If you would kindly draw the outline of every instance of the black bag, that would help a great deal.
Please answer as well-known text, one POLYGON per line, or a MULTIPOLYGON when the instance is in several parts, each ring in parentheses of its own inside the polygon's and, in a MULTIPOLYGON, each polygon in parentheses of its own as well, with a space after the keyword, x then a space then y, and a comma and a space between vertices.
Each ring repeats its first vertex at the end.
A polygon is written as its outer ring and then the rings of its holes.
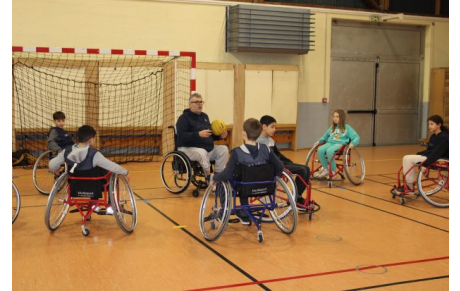
POLYGON ((276 183, 274 182, 275 176, 275 170, 273 164, 264 164, 250 167, 245 165, 237 165, 235 173, 235 181, 242 182, 265 182, 267 183, 241 184, 237 184, 236 189, 238 193, 238 196, 245 197, 253 197, 264 196, 272 194, 276 191, 276 183))
POLYGON ((36 159, 33 155, 31 155, 29 150, 27 149, 23 149, 15 152, 12 152, 12 166, 23 166, 32 165, 35 163, 36 159))

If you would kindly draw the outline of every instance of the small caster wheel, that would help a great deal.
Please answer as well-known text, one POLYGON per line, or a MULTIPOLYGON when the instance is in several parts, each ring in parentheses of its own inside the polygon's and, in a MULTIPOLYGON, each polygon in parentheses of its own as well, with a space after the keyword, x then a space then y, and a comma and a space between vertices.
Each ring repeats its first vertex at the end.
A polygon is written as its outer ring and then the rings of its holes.
POLYGON ((258 231, 257 234, 257 238, 259 242, 261 242, 265 239, 264 238, 262 231, 258 231))
POLYGON ((331 188, 332 186, 332 182, 330 181, 328 181, 328 187, 331 188))
POLYGON ((313 212, 310 212, 308 217, 309 217, 310 222, 311 221, 313 217, 313 212))
POLYGON ((215 223, 213 220, 210 224, 210 228, 213 230, 216 228, 215 223))
POLYGON ((405 204, 405 198, 401 198, 400 201, 402 206, 403 205, 405 204))
POLYGON ((392 195, 393 200, 396 196, 395 194, 392 194, 392 195))
POLYGON ((91 220, 91 216, 88 216, 86 220, 86 221, 90 221, 91 220))
POLYGON ((194 189, 192 193, 193 197, 198 197, 200 193, 198 189, 195 189, 195 191, 194 189))
POLYGON ((88 236, 90 233, 90 231, 86 228, 82 228, 82 233, 84 236, 88 236))

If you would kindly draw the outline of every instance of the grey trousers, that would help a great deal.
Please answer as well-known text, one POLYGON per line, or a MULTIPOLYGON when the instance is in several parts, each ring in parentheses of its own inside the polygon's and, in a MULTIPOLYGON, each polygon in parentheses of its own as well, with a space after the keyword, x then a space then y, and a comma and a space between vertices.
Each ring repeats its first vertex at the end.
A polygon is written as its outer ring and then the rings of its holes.
POLYGON ((193 147, 179 147, 178 150, 185 153, 189 158, 190 160, 199 162, 205 172, 210 172, 210 161, 215 161, 215 172, 219 173, 223 171, 226 165, 228 157, 228 150, 227 146, 223 145, 215 145, 213 151, 207 152, 205 149, 193 147))

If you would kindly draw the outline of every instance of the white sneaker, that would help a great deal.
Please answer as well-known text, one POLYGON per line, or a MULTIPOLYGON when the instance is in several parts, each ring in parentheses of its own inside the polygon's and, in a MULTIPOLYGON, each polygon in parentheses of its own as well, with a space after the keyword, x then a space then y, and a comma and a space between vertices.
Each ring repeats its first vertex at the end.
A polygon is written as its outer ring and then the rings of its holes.
POLYGON ((96 213, 100 211, 100 207, 98 206, 95 208, 94 208, 93 212, 97 212, 96 213))
POLYGON ((317 178, 322 179, 326 177, 326 175, 327 177, 329 173, 328 169, 325 168, 324 167, 320 173, 317 178))
POLYGON ((114 212, 112 206, 109 206, 106 210, 106 215, 113 215, 114 212))
POLYGON ((318 169, 317 170, 313 175, 314 178, 318 178, 318 177, 324 168, 322 167, 321 167, 318 169))

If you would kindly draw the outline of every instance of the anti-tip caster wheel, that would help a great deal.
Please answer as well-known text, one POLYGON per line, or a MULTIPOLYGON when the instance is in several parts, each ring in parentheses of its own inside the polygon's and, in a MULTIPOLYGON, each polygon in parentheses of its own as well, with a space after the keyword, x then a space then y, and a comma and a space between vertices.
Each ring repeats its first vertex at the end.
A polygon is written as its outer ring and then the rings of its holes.
POLYGON ((264 238, 263 233, 262 231, 258 231, 257 234, 257 238, 260 243, 263 242, 264 238))
POLYGON ((193 197, 198 197, 200 193, 198 189, 195 189, 195 191, 194 189, 192 193, 193 197))

